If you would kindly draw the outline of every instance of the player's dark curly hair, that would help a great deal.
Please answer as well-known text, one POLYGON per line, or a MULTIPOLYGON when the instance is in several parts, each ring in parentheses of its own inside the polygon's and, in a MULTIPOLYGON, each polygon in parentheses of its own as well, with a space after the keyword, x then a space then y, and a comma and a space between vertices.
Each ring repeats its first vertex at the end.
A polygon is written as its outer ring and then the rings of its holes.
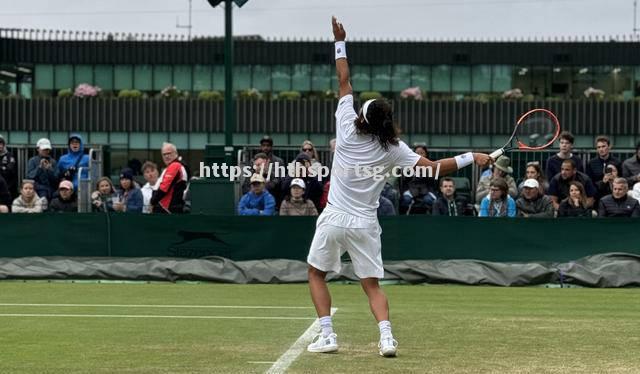
POLYGON ((390 103, 384 99, 377 99, 370 104, 367 111, 367 117, 368 123, 363 119, 362 114, 356 120, 356 127, 359 134, 371 135, 373 139, 377 140, 385 151, 388 151, 390 145, 399 145, 398 130, 393 122, 393 113, 390 103))

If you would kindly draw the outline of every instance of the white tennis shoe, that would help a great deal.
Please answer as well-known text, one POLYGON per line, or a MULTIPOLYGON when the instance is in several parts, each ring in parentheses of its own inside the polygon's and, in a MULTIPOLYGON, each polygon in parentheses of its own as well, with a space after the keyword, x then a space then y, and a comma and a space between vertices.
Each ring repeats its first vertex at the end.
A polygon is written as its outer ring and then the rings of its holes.
POLYGON ((382 337, 381 338, 378 345, 380 355, 386 357, 395 357, 397 354, 397 350, 398 342, 390 335, 382 337))
POLYGON ((318 334, 314 339, 311 344, 308 345, 307 350, 313 353, 329 353, 338 351, 337 336, 335 333, 332 333, 327 336, 323 338, 322 334, 318 334))

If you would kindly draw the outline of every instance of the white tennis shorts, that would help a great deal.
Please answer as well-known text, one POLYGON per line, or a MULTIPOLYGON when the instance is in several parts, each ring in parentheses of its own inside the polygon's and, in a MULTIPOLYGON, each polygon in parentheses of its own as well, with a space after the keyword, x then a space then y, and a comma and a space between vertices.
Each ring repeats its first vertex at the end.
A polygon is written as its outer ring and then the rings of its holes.
POLYGON ((308 264, 319 270, 326 272, 331 271, 338 273, 341 268, 341 257, 345 251, 349 253, 354 269, 355 274, 360 278, 384 278, 384 272, 381 254, 381 229, 377 219, 368 219, 351 215, 332 208, 328 205, 317 220, 316 229, 307 260, 308 264))

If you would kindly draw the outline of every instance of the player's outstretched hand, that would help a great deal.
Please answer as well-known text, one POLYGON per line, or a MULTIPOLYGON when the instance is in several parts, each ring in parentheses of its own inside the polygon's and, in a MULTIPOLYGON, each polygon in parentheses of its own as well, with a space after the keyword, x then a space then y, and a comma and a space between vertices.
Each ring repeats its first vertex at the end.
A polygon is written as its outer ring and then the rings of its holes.
POLYGON ((344 41, 346 38, 346 32, 344 29, 342 24, 338 22, 335 16, 333 16, 332 19, 333 32, 335 41, 344 41))
POLYGON ((486 154, 482 153, 473 153, 474 161, 478 166, 483 167, 487 166, 493 163, 494 161, 492 157, 486 154))

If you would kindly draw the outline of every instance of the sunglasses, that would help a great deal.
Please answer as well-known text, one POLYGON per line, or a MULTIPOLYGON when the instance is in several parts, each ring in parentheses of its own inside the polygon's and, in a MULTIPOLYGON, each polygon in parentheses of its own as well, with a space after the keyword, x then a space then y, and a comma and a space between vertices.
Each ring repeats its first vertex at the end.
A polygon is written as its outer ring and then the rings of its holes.
POLYGON ((529 162, 525 165, 529 166, 540 165, 540 162, 538 161, 531 161, 533 162, 529 162))
POLYGON ((302 151, 306 152, 310 152, 313 151, 313 148, 303 148, 302 151))

